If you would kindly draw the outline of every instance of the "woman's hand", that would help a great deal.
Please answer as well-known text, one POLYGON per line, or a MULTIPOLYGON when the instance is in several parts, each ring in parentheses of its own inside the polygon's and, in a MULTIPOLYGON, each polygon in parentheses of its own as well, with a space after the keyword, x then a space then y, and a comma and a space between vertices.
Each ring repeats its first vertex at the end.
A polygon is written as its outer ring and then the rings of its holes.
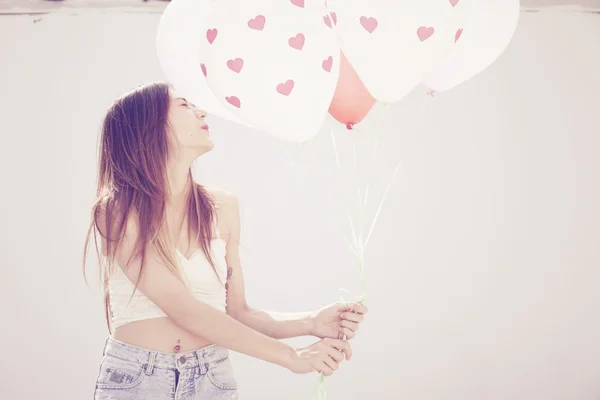
POLYGON ((347 341, 340 339, 334 339, 326 338, 303 349, 297 350, 295 355, 291 361, 288 367, 292 372, 299 374, 304 374, 314 372, 319 372, 326 376, 331 376, 335 370, 339 369, 339 364, 345 359, 349 360, 352 355, 352 351, 350 345, 347 341))
POLYGON ((315 312, 311 318, 312 322, 312 330, 311 334, 320 338, 343 338, 345 334, 346 339, 351 339, 355 336, 360 324, 363 320, 367 310, 365 306, 359 302, 350 303, 340 302, 336 302, 315 312))

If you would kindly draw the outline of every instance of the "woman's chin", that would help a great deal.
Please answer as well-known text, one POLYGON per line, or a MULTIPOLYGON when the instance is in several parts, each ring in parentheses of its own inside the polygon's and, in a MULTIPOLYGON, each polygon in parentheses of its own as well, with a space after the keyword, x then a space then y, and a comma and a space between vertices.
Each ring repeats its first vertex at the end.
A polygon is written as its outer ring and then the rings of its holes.
POLYGON ((207 152, 212 150, 214 147, 214 142, 207 137, 203 140, 201 144, 199 144, 198 149, 200 153, 199 155, 201 155, 207 152))

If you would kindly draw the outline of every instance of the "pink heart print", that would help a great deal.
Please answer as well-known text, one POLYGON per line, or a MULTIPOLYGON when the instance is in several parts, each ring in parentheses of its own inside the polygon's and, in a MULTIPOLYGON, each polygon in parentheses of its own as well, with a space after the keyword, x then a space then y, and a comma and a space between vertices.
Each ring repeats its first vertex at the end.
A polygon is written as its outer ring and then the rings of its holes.
POLYGON ((305 38, 303 34, 299 33, 294 37, 289 38, 288 42, 291 47, 296 49, 298 50, 302 50, 305 42, 305 38))
POLYGON ((201 66, 201 69, 204 76, 207 77, 207 70, 205 65, 203 64, 199 65, 201 66))
POLYGON ((331 15, 334 25, 337 25, 337 14, 335 12, 331 12, 331 15))
POLYGON ((463 31, 462 27, 461 29, 458 29, 455 35, 455 44, 461 36, 463 32, 463 31))
POLYGON ((332 28, 332 24, 331 19, 329 15, 327 15, 323 17, 325 24, 330 28, 332 28))
POLYGON ((248 26, 252 29, 262 31, 264 27, 266 20, 266 19, 263 15, 259 15, 254 18, 249 20, 248 22, 248 26))
POLYGON ((240 108, 240 100, 235 96, 231 96, 225 98, 228 103, 237 108, 240 108))
POLYGON ((364 29, 371 33, 377 28, 378 24, 377 18, 371 17, 362 16, 360 19, 360 22, 364 29))
POLYGON ((244 61, 240 58, 235 58, 237 59, 228 60, 227 63, 228 68, 233 71, 237 73, 239 73, 241 70, 244 64, 244 61))
POLYGON ((329 56, 327 59, 322 62, 322 67, 325 71, 330 72, 331 72, 332 64, 333 64, 333 60, 332 56, 329 56))
POLYGON ((418 28, 417 33, 418 36, 421 41, 424 41, 431 37, 434 33, 434 31, 435 31, 433 27, 428 27, 422 26, 418 28))
POLYGON ((449 0, 449 1, 452 6, 453 7, 454 7, 458 4, 459 0, 449 0))
POLYGON ((218 33, 217 29, 209 29, 207 32, 206 36, 209 43, 212 44, 216 38, 218 33))
POLYGON ((294 86, 294 81, 292 80, 288 80, 284 83, 282 83, 278 84, 276 90, 281 94, 287 96, 290 94, 294 86))
POLYGON ((304 8, 305 3, 304 0, 290 0, 292 4, 301 8, 304 8))

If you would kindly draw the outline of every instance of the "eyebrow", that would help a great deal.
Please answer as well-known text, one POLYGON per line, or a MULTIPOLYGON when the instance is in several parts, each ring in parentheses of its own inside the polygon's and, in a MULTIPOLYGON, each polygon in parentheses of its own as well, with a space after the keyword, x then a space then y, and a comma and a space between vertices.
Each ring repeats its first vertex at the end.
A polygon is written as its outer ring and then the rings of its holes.
POLYGON ((182 100, 187 104, 189 105, 187 106, 192 106, 192 108, 197 108, 195 104, 182 97, 178 97, 177 99, 176 97, 174 101, 181 100, 182 100))

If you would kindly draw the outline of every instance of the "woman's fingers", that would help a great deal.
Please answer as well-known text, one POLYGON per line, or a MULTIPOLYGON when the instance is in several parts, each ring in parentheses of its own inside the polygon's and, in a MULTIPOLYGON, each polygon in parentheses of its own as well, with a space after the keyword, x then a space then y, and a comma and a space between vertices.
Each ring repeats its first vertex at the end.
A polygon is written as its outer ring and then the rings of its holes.
POLYGON ((345 358, 345 356, 343 352, 333 347, 330 347, 327 356, 332 359, 337 363, 341 363, 345 358))
POLYGON ((359 323, 350 321, 345 319, 341 319, 343 320, 340 320, 340 326, 345 327, 353 331, 357 331, 359 328, 359 323))
POLYGON ((328 356, 324 356, 323 361, 324 365, 326 365, 332 372, 338 369, 339 367, 339 365, 335 360, 328 356))
POLYGON ((341 332, 344 336, 345 334, 346 339, 349 340, 355 337, 355 335, 354 331, 350 330, 350 329, 345 327, 341 327, 340 330, 340 334, 341 332))
POLYGON ((320 367, 316 371, 326 376, 331 376, 334 372, 334 370, 326 364, 327 363, 322 362, 320 367))
POLYGON ((364 318, 364 314, 361 314, 349 311, 345 311, 340 314, 340 319, 342 320, 346 320, 350 322, 354 322, 357 323, 361 322, 364 318))
POLYGON ((336 349, 344 354, 348 360, 351 358, 352 354, 352 350, 350 345, 348 341, 342 339, 326 338, 322 341, 334 349, 330 350, 333 351, 336 349))
POLYGON ((363 304, 359 302, 355 302, 351 303, 347 303, 344 308, 346 310, 359 314, 366 314, 368 310, 366 306, 363 304))

